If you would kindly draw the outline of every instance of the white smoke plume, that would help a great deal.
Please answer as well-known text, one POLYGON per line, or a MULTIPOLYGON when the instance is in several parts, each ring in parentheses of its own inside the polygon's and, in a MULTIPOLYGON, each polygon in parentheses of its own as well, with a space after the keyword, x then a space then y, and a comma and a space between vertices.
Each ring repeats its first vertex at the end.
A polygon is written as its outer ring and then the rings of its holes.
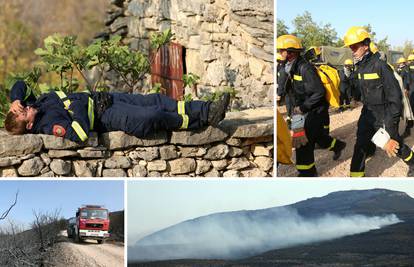
POLYGON ((221 213, 203 217, 193 220, 186 221, 148 236, 137 242, 136 246, 129 248, 128 255, 130 261, 146 261, 189 258, 198 259, 236 259, 256 255, 271 250, 289 247, 297 245, 329 240, 346 236, 365 232, 401 222, 396 215, 375 216, 353 215, 341 216, 329 214, 311 219, 302 217, 295 209, 285 208, 276 208, 265 214, 261 213, 255 215, 250 212, 221 213))

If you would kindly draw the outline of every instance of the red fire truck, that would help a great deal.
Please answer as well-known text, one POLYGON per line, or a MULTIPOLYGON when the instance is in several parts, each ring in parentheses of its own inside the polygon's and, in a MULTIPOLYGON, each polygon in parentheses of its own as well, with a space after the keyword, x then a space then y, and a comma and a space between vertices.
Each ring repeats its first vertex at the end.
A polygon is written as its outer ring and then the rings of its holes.
POLYGON ((108 210, 104 206, 96 205, 83 205, 76 211, 76 217, 70 218, 68 221, 67 233, 69 238, 74 238, 75 242, 81 242, 85 239, 92 239, 97 240, 98 244, 102 244, 106 238, 110 237, 109 231, 109 227, 110 223, 108 210))

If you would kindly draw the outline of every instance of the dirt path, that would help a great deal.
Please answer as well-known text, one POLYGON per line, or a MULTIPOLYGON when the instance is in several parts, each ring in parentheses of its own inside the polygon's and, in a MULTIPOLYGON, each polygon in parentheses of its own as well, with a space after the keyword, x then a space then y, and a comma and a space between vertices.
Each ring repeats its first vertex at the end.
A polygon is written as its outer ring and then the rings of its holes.
MULTIPOLYGON (((347 142, 347 145, 339 160, 335 161, 332 160, 333 152, 320 149, 315 150, 315 161, 319 176, 324 177, 349 177, 349 172, 352 155, 356 139, 357 122, 361 111, 362 105, 352 110, 348 110, 344 112, 335 114, 330 113, 330 130, 331 136, 347 142)), ((365 174, 368 177, 406 177, 408 171, 408 167, 403 161, 398 158, 388 158, 385 152, 377 148, 375 155, 367 160, 365 174)), ((277 176, 282 177, 293 177, 298 175, 294 165, 279 165, 277 176)), ((410 137, 403 139, 408 146, 413 147, 414 143, 414 130, 410 137)), ((293 153, 293 159, 295 163, 295 153, 293 153)))
MULTIPOLYGON (((70 239, 64 236, 64 242, 58 243, 55 248, 58 259, 55 258, 56 266, 62 267, 65 266, 86 266, 84 267, 95 266, 103 267, 110 266, 115 266, 124 267, 124 245, 106 243, 99 245, 95 240, 87 240, 81 244, 75 243, 70 239)), ((64 231, 63 235, 67 235, 64 231)))

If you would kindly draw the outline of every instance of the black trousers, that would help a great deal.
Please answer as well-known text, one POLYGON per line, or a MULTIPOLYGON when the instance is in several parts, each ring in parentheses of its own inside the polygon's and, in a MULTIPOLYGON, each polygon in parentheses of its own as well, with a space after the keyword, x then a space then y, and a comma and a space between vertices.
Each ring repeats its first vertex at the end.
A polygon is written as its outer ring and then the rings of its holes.
POLYGON ((324 108, 319 111, 310 111, 307 115, 305 122, 305 129, 306 135, 309 141, 307 144, 296 149, 296 167, 299 173, 298 177, 299 176, 306 177, 313 176, 317 176, 317 173, 315 163, 314 152, 316 143, 322 148, 334 150, 337 144, 337 140, 329 135, 324 127, 327 121, 329 126, 329 117, 328 108, 324 108))
MULTIPOLYGON (((376 132, 382 125, 378 124, 374 115, 375 111, 371 110, 364 106, 361 113, 360 117, 358 121, 357 138, 356 143, 354 147, 354 152, 352 158, 350 172, 351 177, 360 177, 365 176, 365 161, 368 155, 372 154, 376 148, 375 144, 371 142, 371 139, 376 132)), ((400 148, 398 151, 397 156, 402 159, 408 164, 414 164, 414 159, 412 150, 404 143, 402 138, 398 135, 398 125, 396 125, 396 129, 386 129, 390 135, 392 139, 396 140, 399 144, 400 148)))
POLYGON ((182 110, 180 111, 180 103, 173 99, 161 94, 151 94, 147 95, 116 93, 111 93, 113 102, 111 106, 105 110, 100 120, 102 129, 99 131, 112 131, 121 130, 129 134, 139 137, 145 137, 155 132, 165 130, 170 131, 182 128, 184 129, 195 130, 208 125, 208 112, 211 102, 207 101, 196 101, 186 102, 180 101, 182 105, 182 110), (184 116, 188 117, 188 122, 184 123, 184 116), (185 116, 181 115, 179 112, 185 113, 185 116), (182 127, 185 124, 185 128, 182 127))
POLYGON ((351 87, 347 85, 345 85, 340 87, 340 106, 347 105, 351 104, 350 103, 351 97, 351 87))

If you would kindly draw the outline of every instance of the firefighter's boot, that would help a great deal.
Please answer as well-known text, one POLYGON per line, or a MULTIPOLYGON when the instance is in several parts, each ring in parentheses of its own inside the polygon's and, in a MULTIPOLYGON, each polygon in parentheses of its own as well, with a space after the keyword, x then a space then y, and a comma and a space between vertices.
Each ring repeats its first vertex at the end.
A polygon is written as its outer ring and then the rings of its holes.
POLYGON ((213 126, 217 126, 220 121, 224 119, 226 111, 229 105, 230 101, 230 94, 228 93, 224 93, 219 100, 211 103, 209 108, 208 115, 208 124, 213 126))

